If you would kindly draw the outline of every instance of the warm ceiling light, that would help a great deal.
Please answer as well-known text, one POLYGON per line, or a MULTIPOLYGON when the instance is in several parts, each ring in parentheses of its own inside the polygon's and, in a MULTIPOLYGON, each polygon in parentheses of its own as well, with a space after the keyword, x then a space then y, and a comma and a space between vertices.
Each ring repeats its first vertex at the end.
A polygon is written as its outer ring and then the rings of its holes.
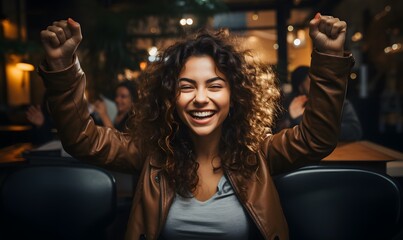
POLYGON ((352 38, 351 38, 353 42, 357 42, 361 40, 363 37, 362 33, 361 32, 357 32, 353 34, 352 38))
POLYGON ((294 28, 292 25, 289 25, 287 28, 288 31, 291 32, 295 29, 294 28))
POLYGON ((297 39, 294 39, 293 43, 295 47, 297 47, 301 45, 301 40, 299 38, 295 38, 297 39))
POLYGON ((392 50, 396 50, 400 49, 401 45, 399 44, 393 44, 392 46, 392 50))
POLYGON ((191 18, 187 18, 186 21, 187 26, 188 25, 192 25, 193 23, 193 19, 191 18))
POLYGON ((185 24, 186 26, 186 19, 182 18, 180 21, 180 25, 184 26, 185 24))
POLYGON ((149 55, 154 56, 156 56, 158 53, 158 48, 154 46, 152 46, 148 51, 149 55))
POLYGON ((24 71, 31 72, 29 71, 34 71, 35 67, 31 64, 23 62, 19 63, 17 63, 16 66, 19 70, 24 71))
POLYGON ((396 44, 392 44, 392 45, 385 48, 384 47, 384 52, 388 54, 396 53, 399 52, 403 51, 402 46, 402 44, 398 43, 394 43, 396 44))

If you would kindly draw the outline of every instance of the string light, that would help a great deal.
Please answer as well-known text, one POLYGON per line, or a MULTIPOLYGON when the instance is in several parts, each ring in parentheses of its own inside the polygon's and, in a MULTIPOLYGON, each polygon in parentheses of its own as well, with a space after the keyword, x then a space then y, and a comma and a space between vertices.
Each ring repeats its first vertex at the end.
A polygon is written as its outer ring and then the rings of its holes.
POLYGON ((353 42, 357 42, 361 40, 363 37, 362 33, 361 32, 357 32, 353 34, 352 38, 351 38, 353 42))
POLYGON ((296 40, 295 38, 293 42, 294 46, 296 46, 297 47, 301 45, 301 40, 298 38, 296 38, 296 40))
POLYGON ((294 28, 292 25, 289 25, 287 28, 288 31, 291 32, 295 29, 294 28))
POLYGON ((190 25, 188 26, 193 25, 194 22, 192 18, 182 18, 182 20, 181 18, 179 22, 181 26, 190 25))

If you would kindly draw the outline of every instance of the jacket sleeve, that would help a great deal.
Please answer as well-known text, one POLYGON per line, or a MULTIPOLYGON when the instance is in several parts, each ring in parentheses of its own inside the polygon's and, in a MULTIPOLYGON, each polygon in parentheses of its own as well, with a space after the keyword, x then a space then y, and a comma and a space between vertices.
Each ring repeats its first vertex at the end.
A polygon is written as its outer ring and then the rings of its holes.
POLYGON ((264 155, 268 160, 271 174, 275 174, 286 171, 310 162, 319 161, 332 152, 337 144, 340 128, 343 103, 345 96, 348 76, 355 61, 350 53, 343 57, 332 56, 313 51, 309 75, 311 80, 310 87, 310 95, 300 124, 291 128, 284 129, 278 133, 268 136, 263 145, 263 151, 264 155))
POLYGON ((77 57, 75 57, 72 65, 60 71, 47 71, 46 63, 42 63, 39 67, 38 71, 44 81, 46 89, 46 99, 48 107, 64 149, 74 157, 82 161, 105 167, 114 170, 126 172, 132 172, 141 168, 141 163, 140 158, 136 148, 130 140, 129 136, 114 129, 98 126, 94 122, 88 110, 88 104, 85 95, 86 78, 84 73, 81 68, 77 57))

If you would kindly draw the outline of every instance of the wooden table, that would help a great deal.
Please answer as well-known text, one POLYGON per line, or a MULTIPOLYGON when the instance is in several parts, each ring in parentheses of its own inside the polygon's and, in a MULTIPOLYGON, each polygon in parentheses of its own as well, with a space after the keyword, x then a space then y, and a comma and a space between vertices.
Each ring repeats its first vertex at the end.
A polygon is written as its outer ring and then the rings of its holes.
POLYGON ((0 149, 0 164, 11 163, 21 163, 26 162, 25 158, 22 155, 23 152, 32 149, 33 147, 32 143, 19 143, 0 149))
POLYGON ((363 167, 378 171, 379 172, 386 173, 386 166, 387 162, 398 160, 403 160, 403 153, 385 147, 368 141, 356 141, 358 142, 343 143, 339 143, 334 151, 328 156, 322 160, 321 164, 325 165, 328 164, 354 166, 363 167))
MULTIPOLYGON (((399 160, 403 160, 403 153, 382 146, 368 141, 357 141, 359 142, 343 143, 339 143, 335 150, 328 156, 322 160, 321 164, 353 165, 354 165, 372 168, 379 171, 386 172, 386 163, 392 161, 399 160)), ((0 149, 0 163, 19 163, 27 161, 22 157, 22 153, 33 148, 32 143, 19 143, 17 144, 0 149)))
POLYGON ((32 127, 28 125, 0 125, 0 132, 20 132, 27 131, 32 129, 32 127))

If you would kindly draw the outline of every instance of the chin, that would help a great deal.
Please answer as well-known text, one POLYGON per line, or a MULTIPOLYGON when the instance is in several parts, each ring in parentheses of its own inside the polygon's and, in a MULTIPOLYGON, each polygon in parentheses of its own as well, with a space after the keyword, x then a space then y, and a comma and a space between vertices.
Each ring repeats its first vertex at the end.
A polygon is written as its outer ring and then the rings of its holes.
POLYGON ((208 127, 206 128, 191 128, 188 130, 192 131, 190 132, 196 136, 201 137, 205 137, 214 135, 220 132, 219 129, 219 128, 212 129, 208 127))
POLYGON ((211 135, 212 132, 210 131, 196 131, 192 130, 192 133, 196 136, 204 137, 207 136, 211 135))

